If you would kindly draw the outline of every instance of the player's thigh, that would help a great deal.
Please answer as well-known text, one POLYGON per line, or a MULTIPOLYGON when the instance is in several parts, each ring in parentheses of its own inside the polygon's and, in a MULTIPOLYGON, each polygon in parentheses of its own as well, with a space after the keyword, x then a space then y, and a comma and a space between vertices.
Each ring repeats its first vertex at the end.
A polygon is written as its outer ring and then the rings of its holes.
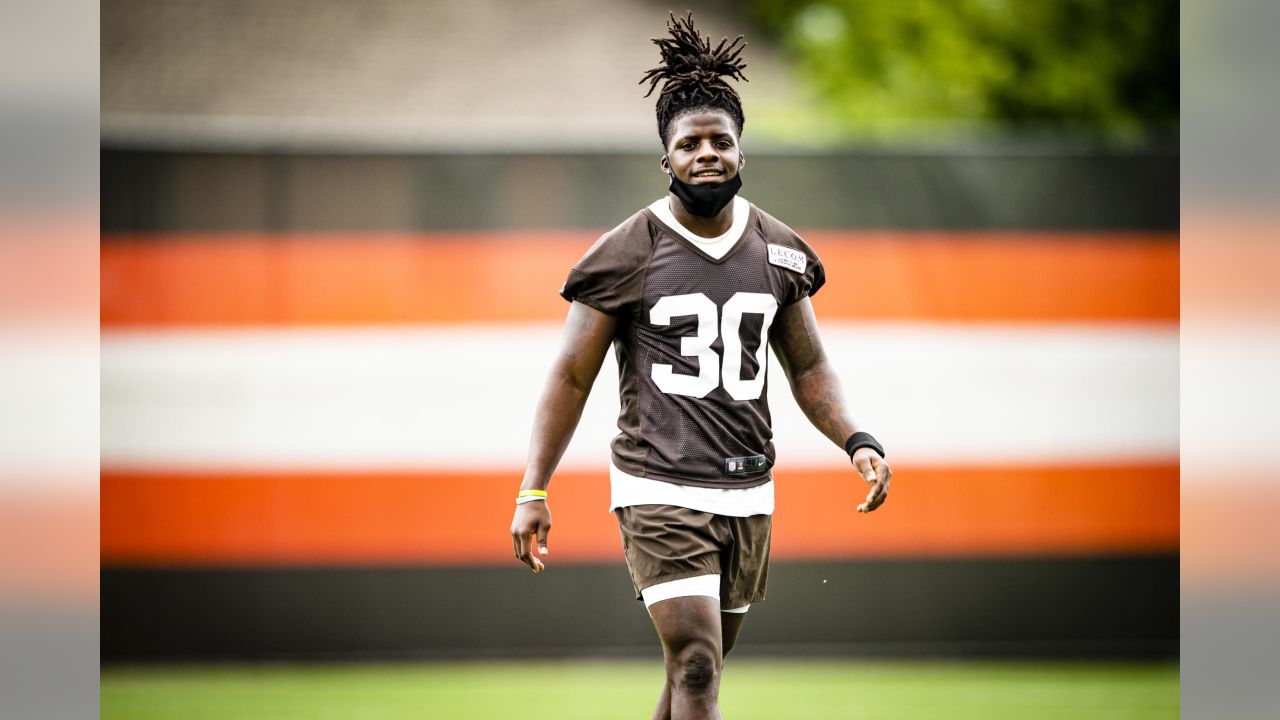
POLYGON ((723 657, 722 642, 723 627, 719 603, 716 599, 702 595, 675 597, 657 602, 649 607, 649 612, 668 658, 674 658, 692 650, 706 650, 718 658, 723 657))

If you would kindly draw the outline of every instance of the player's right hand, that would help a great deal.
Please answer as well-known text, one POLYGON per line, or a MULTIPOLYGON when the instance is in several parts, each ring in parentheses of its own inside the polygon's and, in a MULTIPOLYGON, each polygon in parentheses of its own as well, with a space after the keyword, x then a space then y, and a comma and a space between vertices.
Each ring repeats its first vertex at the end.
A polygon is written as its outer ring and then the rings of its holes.
POLYGON ((539 573, 546 567, 538 555, 548 555, 548 534, 551 527, 551 515, 547 501, 536 501, 517 505, 511 527, 513 546, 516 558, 528 565, 534 573, 539 573), (538 548, 537 556, 533 551, 535 541, 538 548))

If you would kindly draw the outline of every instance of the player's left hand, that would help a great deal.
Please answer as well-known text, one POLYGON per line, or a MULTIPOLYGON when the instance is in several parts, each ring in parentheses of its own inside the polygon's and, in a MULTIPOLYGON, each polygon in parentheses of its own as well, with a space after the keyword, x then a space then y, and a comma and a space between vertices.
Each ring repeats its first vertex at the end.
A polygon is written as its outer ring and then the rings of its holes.
POLYGON ((858 473, 871 487, 864 502, 857 507, 857 512, 866 513, 874 511, 884 503, 887 497, 891 482, 892 472, 888 464, 872 447, 858 448, 850 459, 858 473))

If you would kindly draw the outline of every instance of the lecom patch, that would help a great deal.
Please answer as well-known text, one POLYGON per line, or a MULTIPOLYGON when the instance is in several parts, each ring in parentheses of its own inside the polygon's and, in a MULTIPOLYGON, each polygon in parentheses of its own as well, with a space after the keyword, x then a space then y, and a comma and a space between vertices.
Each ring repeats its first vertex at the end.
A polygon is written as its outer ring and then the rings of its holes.
POLYGON ((775 244, 768 244, 768 262, 795 272, 803 274, 807 266, 807 257, 802 251, 775 244))

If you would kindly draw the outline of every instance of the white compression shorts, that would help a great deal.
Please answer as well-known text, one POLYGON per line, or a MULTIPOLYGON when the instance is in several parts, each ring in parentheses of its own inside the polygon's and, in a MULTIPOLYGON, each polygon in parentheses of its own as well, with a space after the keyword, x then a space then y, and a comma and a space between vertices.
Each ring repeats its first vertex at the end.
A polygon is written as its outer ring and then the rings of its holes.
MULTIPOLYGON (((657 584, 641 590, 643 600, 647 608, 660 601, 678 597, 695 596, 705 596, 720 601, 720 582, 721 576, 717 574, 709 574, 675 580, 657 584)), ((749 610, 750 604, 742 607, 722 610, 722 612, 739 613, 745 613, 749 610)))

